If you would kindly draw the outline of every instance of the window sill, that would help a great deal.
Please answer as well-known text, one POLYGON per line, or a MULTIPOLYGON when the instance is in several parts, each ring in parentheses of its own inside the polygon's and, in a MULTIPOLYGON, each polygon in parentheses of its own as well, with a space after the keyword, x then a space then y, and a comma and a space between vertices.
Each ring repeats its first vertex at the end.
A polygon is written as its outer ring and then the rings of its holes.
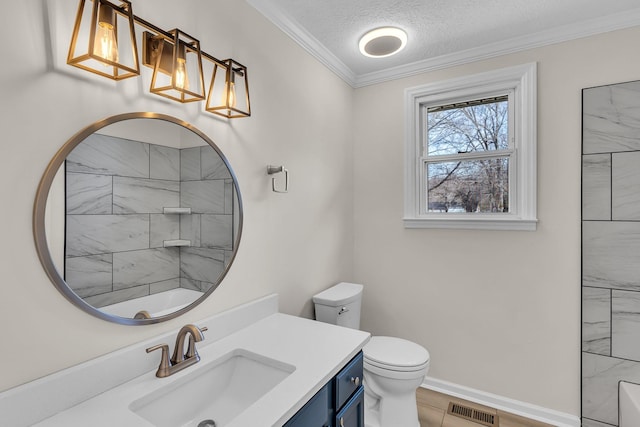
POLYGON ((403 218, 404 227, 412 229, 420 228, 431 229, 465 229, 488 230, 536 231, 538 219, 505 218, 487 217, 477 217, 473 218, 467 217, 449 217, 423 218, 403 218))

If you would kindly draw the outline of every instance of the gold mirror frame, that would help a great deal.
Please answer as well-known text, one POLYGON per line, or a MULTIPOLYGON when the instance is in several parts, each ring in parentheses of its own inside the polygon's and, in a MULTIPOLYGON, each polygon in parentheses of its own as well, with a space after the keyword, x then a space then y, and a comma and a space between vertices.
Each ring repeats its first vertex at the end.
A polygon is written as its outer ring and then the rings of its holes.
POLYGON ((112 116, 94 123, 81 130, 68 140, 55 155, 48 165, 38 187, 34 204, 33 221, 34 240, 39 258, 43 267, 49 278, 57 289, 63 294, 65 298, 77 307, 89 314, 104 320, 124 325, 145 325, 158 323, 175 318, 187 312, 205 300, 218 286, 213 287, 207 291, 200 297, 186 306, 172 313, 157 317, 142 319, 127 318, 108 314, 89 304, 76 294, 66 282, 56 267, 51 255, 47 241, 45 223, 45 214, 49 193, 55 176, 71 151, 91 134, 104 127, 117 122, 133 119, 153 119, 167 121, 181 126, 193 132, 201 138, 216 151, 225 164, 231 176, 236 194, 238 206, 238 231, 234 243, 234 249, 228 264, 218 279, 218 284, 223 280, 234 261, 240 243, 243 225, 243 210, 242 199, 237 179, 234 172, 225 156, 212 140, 199 130, 185 121, 163 114, 147 112, 135 112, 112 116))

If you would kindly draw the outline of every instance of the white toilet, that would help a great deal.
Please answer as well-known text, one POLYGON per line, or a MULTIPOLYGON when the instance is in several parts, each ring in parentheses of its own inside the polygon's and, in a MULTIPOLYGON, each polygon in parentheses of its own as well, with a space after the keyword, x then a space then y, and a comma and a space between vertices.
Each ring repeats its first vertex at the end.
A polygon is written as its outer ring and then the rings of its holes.
MULTIPOLYGON (((363 348, 363 357, 365 397, 365 427, 419 427, 416 399, 416 390, 422 382, 429 368, 430 358, 428 351, 418 344, 400 338, 375 336, 363 348)), ((363 285, 342 282, 314 296, 313 299, 317 320, 350 328, 359 329, 363 285)))

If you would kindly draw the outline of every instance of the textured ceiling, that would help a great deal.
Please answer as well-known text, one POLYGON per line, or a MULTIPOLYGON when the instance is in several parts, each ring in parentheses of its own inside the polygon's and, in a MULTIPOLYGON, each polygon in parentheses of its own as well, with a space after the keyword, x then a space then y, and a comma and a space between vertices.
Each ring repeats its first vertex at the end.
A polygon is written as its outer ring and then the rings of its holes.
POLYGON ((336 63, 356 77, 397 67, 493 45, 504 44, 505 40, 517 40, 525 46, 527 37, 534 37, 554 32, 575 33, 578 38, 581 26, 589 27, 589 34, 640 24, 640 0, 391 0, 247 0, 270 19, 278 16, 290 23, 287 33, 298 32, 294 39, 303 39, 317 45, 328 61, 336 63), (382 26, 398 26, 408 33, 408 46, 397 55, 387 58, 367 58, 358 53, 358 40, 367 31, 382 26), (610 28, 612 21, 618 22, 617 26, 610 28), (598 28, 600 21, 603 28, 598 28))

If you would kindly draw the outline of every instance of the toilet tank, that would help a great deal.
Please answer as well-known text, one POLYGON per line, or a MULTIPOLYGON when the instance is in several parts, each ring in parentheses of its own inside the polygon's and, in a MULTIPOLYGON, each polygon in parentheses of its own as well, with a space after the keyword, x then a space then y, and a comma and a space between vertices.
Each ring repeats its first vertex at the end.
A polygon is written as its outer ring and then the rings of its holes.
POLYGON ((362 297, 363 285, 344 282, 342 282, 314 296, 313 300, 315 307, 316 320, 354 329, 359 329, 360 325, 361 301, 362 297))

